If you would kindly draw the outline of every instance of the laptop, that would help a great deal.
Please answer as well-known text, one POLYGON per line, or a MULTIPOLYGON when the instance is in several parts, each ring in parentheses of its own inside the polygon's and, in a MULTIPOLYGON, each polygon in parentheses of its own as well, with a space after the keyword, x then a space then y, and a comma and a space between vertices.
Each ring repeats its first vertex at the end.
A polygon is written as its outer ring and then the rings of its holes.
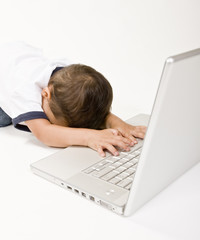
POLYGON ((53 154, 32 164, 31 168, 34 173, 66 189, 114 212, 121 215, 128 216, 132 214, 143 205, 194 165, 199 162, 200 158, 200 92, 200 49, 196 49, 188 52, 167 58, 164 67, 151 115, 140 114, 128 120, 127 122, 134 125, 144 125, 148 126, 144 140, 138 139, 138 143, 128 152, 121 151, 119 156, 113 156, 107 152, 106 158, 102 158, 94 151, 86 147, 81 147, 75 146, 60 150, 53 154))

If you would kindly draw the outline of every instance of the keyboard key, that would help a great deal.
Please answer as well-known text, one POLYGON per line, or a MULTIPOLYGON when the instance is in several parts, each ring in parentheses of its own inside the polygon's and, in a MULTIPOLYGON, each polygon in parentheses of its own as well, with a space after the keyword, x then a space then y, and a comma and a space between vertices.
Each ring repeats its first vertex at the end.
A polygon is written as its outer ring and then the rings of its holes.
POLYGON ((88 174, 94 171, 95 169, 92 167, 89 168, 85 170, 84 169, 84 173, 88 174))
POLYGON ((134 166, 137 162, 138 164, 138 159, 136 158, 134 158, 128 162, 132 163, 134 166))
POLYGON ((139 155, 135 152, 133 152, 129 154, 133 157, 135 157, 139 155))
POLYGON ((103 165, 98 165, 100 166, 96 166, 95 170, 99 171, 103 169, 104 168, 106 167, 103 165))
MULTIPOLYGON (((121 153, 117 156, 121 158, 122 158, 128 155, 123 152, 119 152, 121 153)), ((127 153, 128 153, 128 152, 127 151, 127 153)))
POLYGON ((99 162, 99 164, 104 165, 108 163, 106 160, 102 160, 104 161, 99 162))
POLYGON ((109 162, 113 163, 119 160, 121 158, 116 158, 113 156, 111 156, 107 158, 106 161, 109 162))
POLYGON ((128 179, 125 179, 116 184, 119 185, 117 186, 124 187, 128 185, 128 184, 132 183, 132 180, 128 179))
POLYGON ((134 173, 135 173, 136 169, 137 168, 130 168, 126 170, 125 169, 125 173, 126 173, 130 175, 134 173))
POLYGON ((117 168, 113 171, 120 173, 126 170, 127 169, 122 166, 121 166, 117 168))
POLYGON ((140 153, 140 150, 138 150, 134 152, 136 155, 137 157, 140 153))
POLYGON ((125 185, 125 189, 130 190, 130 189, 132 185, 132 183, 128 184, 126 187, 125 185))
POLYGON ((122 165, 124 163, 118 162, 116 162, 112 164, 111 167, 116 168, 122 165))
POLYGON ((133 164, 129 162, 126 163, 122 165, 122 166, 128 169, 129 168, 132 166, 133 166, 133 164))
POLYGON ((136 156, 140 154, 141 153, 141 149, 139 147, 136 151, 136 149, 130 152, 130 155, 135 155, 136 156))
POLYGON ((111 163, 107 162, 107 163, 103 165, 97 164, 93 166, 94 170, 100 171, 101 170, 104 168, 105 168, 111 165, 111 163))
POLYGON ((133 158, 135 156, 129 155, 126 156, 122 159, 126 159, 129 160, 133 158))
POLYGON ((91 175, 95 177, 99 177, 99 178, 111 171, 112 171, 112 168, 108 167, 109 168, 105 168, 100 171, 96 171, 91 173, 91 175))
POLYGON ((112 168, 112 170, 116 168, 116 166, 113 166, 112 164, 108 167, 112 168))
POLYGON ((134 179, 135 175, 135 173, 128 176, 128 178, 132 180, 134 179))
POLYGON ((109 182, 113 184, 117 184, 120 180, 120 179, 115 177, 115 178, 110 179, 109 182))
POLYGON ((122 157, 116 156, 112 156, 112 158, 116 159, 120 159, 122 157))
POLYGON ((128 152, 122 151, 121 154, 126 156, 130 154, 130 152, 128 152))
MULTIPOLYGON (((124 172, 121 173, 115 177, 118 178, 122 180, 122 179, 127 178, 128 174, 124 172)), ((130 180, 130 179, 129 178, 129 180, 130 180)))
POLYGON ((104 165, 104 167, 108 167, 112 165, 112 163, 108 162, 106 162, 108 163, 104 165))
POLYGON ((118 161, 119 162, 123 164, 129 161, 129 159, 123 158, 118 161))
POLYGON ((96 169, 97 168, 105 165, 106 164, 108 163, 106 162, 105 161, 102 165, 102 162, 100 162, 96 164, 92 166, 92 167, 96 169))
POLYGON ((118 173, 113 171, 110 172, 102 177, 101 179, 102 179, 106 181, 107 181, 116 176, 117 174, 118 176, 118 173))
POLYGON ((139 148, 137 151, 139 152, 139 155, 141 153, 142 149, 143 148, 139 148))

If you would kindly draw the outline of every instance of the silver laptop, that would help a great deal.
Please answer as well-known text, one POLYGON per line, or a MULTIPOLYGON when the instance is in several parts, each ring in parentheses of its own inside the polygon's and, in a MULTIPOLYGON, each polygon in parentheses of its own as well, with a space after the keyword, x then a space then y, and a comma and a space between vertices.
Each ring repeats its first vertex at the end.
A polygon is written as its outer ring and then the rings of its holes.
POLYGON ((127 121, 134 125, 147 125, 148 127, 144 140, 138 139, 138 143, 132 148, 130 152, 120 152, 120 155, 116 157, 109 154, 104 158, 99 157, 97 152, 85 147, 69 147, 36 162, 31 165, 31 168, 34 173, 50 181, 116 213, 127 216, 131 214, 176 179, 200 160, 200 64, 200 48, 192 51, 171 57, 166 60, 152 112, 150 117, 144 114, 138 115, 127 121))

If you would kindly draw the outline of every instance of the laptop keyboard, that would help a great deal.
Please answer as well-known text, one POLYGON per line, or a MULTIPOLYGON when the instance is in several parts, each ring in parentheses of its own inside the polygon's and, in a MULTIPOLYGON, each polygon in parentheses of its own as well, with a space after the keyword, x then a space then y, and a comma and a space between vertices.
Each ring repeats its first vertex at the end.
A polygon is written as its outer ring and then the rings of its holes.
POLYGON ((135 174, 140 155, 142 148, 141 146, 136 146, 142 144, 136 144, 131 151, 127 152, 122 152, 117 156, 110 156, 103 159, 99 162, 95 164, 84 170, 83 171, 83 172, 92 176, 116 185, 125 189, 130 190, 135 174))

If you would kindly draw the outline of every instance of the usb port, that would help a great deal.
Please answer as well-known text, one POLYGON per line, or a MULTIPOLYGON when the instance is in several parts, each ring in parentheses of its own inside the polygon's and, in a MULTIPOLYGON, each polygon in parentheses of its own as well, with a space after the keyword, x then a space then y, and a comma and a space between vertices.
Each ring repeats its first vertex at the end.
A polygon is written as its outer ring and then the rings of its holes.
POLYGON ((95 201, 95 198, 93 196, 89 196, 89 199, 93 201, 95 201))
POLYGON ((76 189, 74 189, 75 192, 79 194, 79 191, 76 189))
POLYGON ((81 195, 84 197, 86 197, 86 194, 82 192, 81 195))

